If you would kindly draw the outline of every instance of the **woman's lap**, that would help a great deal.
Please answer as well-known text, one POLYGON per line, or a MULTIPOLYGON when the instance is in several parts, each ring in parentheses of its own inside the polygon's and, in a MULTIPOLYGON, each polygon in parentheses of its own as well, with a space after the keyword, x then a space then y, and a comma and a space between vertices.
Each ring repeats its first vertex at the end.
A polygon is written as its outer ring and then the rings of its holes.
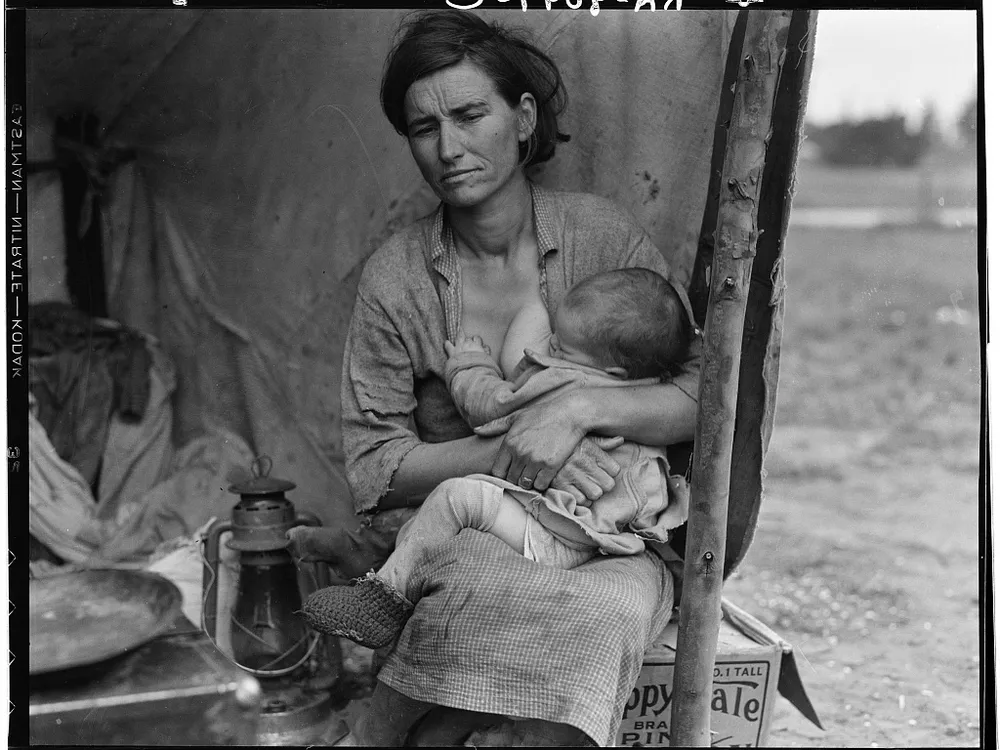
POLYGON ((646 647, 668 621, 673 601, 673 580, 663 564, 653 554, 595 559, 571 571, 544 568, 523 558, 489 535, 466 530, 454 540, 426 554, 414 570, 410 586, 418 586, 423 597, 378 678, 393 689, 420 700, 475 711, 541 719, 578 727, 602 745, 612 741, 625 700, 636 679, 646 647))

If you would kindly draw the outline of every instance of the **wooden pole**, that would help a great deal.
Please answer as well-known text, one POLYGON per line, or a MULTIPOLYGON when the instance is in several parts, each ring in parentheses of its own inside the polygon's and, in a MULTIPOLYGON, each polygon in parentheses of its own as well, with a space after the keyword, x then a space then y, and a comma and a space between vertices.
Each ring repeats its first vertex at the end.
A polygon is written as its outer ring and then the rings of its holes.
POLYGON ((766 152, 771 133, 772 113, 791 15, 788 11, 758 10, 749 14, 723 172, 705 334, 694 457, 671 718, 671 746, 710 747, 710 704, 720 619, 730 476, 744 317, 757 238, 757 211, 766 152))
POLYGON ((810 76, 818 10, 795 9, 792 14, 785 48, 786 54, 774 102, 771 129, 758 206, 758 239, 745 315, 731 471, 724 577, 727 581, 745 556, 753 540, 763 493, 763 466, 773 427, 784 311, 784 269, 785 243, 790 216, 799 146, 802 139, 807 87, 810 76))

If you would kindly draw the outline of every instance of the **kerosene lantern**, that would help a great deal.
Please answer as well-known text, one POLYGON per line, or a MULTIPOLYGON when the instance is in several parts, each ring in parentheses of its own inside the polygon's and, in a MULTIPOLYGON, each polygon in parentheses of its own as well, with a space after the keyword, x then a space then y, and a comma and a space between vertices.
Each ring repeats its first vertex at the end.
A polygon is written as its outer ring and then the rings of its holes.
POLYGON ((301 614, 302 601, 311 591, 328 585, 327 568, 321 564, 302 564, 310 576, 302 576, 289 551, 286 531, 301 525, 319 526, 319 519, 311 513, 298 513, 284 494, 297 486, 292 482, 270 477, 272 459, 261 455, 251 465, 252 478, 228 488, 240 497, 229 518, 212 523, 205 538, 205 567, 203 579, 205 632, 217 643, 220 540, 227 531, 232 533, 225 546, 240 553, 237 593, 229 623, 221 623, 231 634, 232 661, 260 679, 264 693, 258 731, 258 744, 274 745, 323 743, 335 739, 330 689, 339 675, 339 643, 311 630, 301 614))

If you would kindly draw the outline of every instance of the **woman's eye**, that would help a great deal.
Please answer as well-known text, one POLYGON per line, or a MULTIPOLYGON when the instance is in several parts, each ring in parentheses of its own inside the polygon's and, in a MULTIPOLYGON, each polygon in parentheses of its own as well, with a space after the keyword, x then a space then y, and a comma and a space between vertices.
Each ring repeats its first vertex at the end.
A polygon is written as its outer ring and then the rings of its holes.
POLYGON ((428 123, 426 124, 418 125, 413 127, 408 130, 408 137, 420 137, 430 135, 436 130, 436 125, 428 123))
POLYGON ((462 116, 461 121, 466 123, 470 123, 480 120, 484 115, 481 113, 471 113, 462 116))

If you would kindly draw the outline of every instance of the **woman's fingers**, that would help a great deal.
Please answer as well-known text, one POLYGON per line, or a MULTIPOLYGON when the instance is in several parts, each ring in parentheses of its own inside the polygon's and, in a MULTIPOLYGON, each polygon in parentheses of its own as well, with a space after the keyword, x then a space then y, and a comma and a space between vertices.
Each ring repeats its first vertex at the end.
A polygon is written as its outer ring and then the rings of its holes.
POLYGON ((607 490, 596 481, 588 476, 582 476, 577 479, 577 487, 583 494, 586 499, 592 502, 601 498, 607 490))
POLYGON ((590 507, 592 503, 582 492, 575 487, 571 485, 564 487, 557 487, 553 483, 553 487, 568 493, 573 496, 578 506, 583 507, 590 507))
POLYGON ((549 488, 552 484, 553 480, 556 475, 556 470, 547 467, 543 467, 536 474, 534 482, 534 487, 538 492, 543 492, 549 488))
POLYGON ((606 492, 611 490, 615 484, 615 479, 620 472, 621 468, 617 461, 610 456, 607 452, 595 446, 592 449, 591 455, 595 458, 595 462, 598 469, 600 469, 593 478, 602 489, 606 492))
POLYGON ((509 471, 512 460, 512 453, 506 443, 507 442, 503 442, 498 450, 492 467, 490 473, 497 478, 506 479, 509 471))
POLYGON ((517 485, 525 489, 531 489, 539 472, 539 468, 530 466, 524 459, 519 457, 504 444, 499 449, 491 471, 492 475, 517 485))
MULTIPOLYGON (((509 422, 506 434, 496 456, 491 473, 525 489, 533 488, 538 491, 543 491, 552 485, 553 479, 566 463, 568 458, 578 449, 583 434, 573 418, 572 410, 566 403, 553 401, 542 404, 528 406, 518 412, 509 422)), ((591 462, 596 468, 596 460, 591 458, 591 462)))
POLYGON ((518 485, 526 489, 530 488, 533 484, 535 474, 537 474, 537 470, 532 473, 532 470, 522 461, 515 457, 512 461, 506 477, 507 481, 518 485))
POLYGON ((571 468, 564 467, 554 479, 550 487, 571 494, 575 499, 578 505, 584 507, 590 507, 593 501, 603 496, 603 491, 595 484, 587 479, 585 475, 580 474, 571 468))
POLYGON ((620 472, 620 465, 590 438, 585 438, 580 443, 565 464, 556 474, 551 483, 552 487, 570 492, 576 497, 582 495, 587 501, 586 506, 614 488, 617 476, 620 472))

